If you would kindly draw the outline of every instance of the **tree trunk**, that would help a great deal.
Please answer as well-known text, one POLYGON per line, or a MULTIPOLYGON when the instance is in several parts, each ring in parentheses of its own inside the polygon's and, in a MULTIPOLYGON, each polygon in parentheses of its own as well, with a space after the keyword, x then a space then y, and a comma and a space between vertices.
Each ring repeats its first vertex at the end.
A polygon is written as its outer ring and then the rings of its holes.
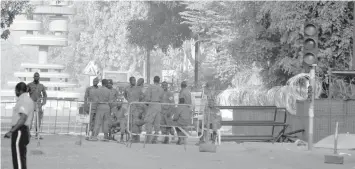
POLYGON ((196 42, 195 45, 195 87, 197 87, 198 81, 198 61, 199 55, 198 57, 199 53, 199 42, 196 42))
POLYGON ((146 78, 147 84, 150 84, 150 50, 147 50, 146 66, 146 78))

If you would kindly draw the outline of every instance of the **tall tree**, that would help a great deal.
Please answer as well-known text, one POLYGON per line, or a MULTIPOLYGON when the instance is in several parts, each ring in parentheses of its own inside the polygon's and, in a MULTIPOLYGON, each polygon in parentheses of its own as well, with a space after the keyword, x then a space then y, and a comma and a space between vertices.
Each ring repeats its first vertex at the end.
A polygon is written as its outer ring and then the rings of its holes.
POLYGON ((218 34, 218 30, 222 30, 221 34, 229 37, 219 38, 221 39, 213 38, 217 43, 210 45, 220 51, 215 53, 216 63, 223 66, 219 70, 221 77, 229 81, 239 66, 238 63, 247 64, 257 63, 263 69, 261 73, 265 84, 270 87, 278 85, 284 85, 290 77, 303 71, 301 62, 302 54, 303 25, 306 20, 314 20, 320 27, 320 39, 319 46, 320 50, 319 55, 321 59, 319 73, 323 74, 327 67, 331 67, 335 69, 348 69, 348 64, 352 55, 351 46, 353 42, 351 36, 352 26, 354 25, 353 6, 353 2, 244 2, 192 2, 186 7, 190 10, 183 16, 188 20, 190 25, 194 32, 200 32, 204 29, 206 35, 218 35, 215 37, 223 37, 218 34), (231 26, 222 25, 221 20, 231 26), (225 67, 227 62, 228 68, 225 67))
POLYGON ((76 80, 80 80, 81 78, 82 71, 89 61, 94 60, 101 70, 105 69, 121 71, 127 71, 134 74, 140 71, 138 69, 143 57, 141 50, 129 44, 126 39, 127 33, 126 27, 129 21, 134 18, 144 18, 146 14, 146 9, 140 4, 143 2, 104 2, 102 1, 88 2, 79 1, 74 3, 74 7, 77 8, 77 14, 70 19, 69 33, 68 35, 69 43, 68 47, 60 48, 54 48, 51 55, 54 59, 54 61, 58 61, 66 65, 68 70, 73 73, 76 80), (118 24, 111 24, 113 23, 120 23, 118 24))
POLYGON ((130 21, 126 29, 129 31, 128 39, 130 43, 135 45, 145 50, 146 52, 146 64, 147 82, 150 83, 150 52, 156 48, 161 48, 165 53, 170 45, 175 48, 180 47, 183 43, 184 40, 188 38, 191 34, 190 30, 186 24, 180 24, 183 20, 179 13, 185 10, 185 5, 180 2, 157 2, 151 1, 145 3, 149 6, 148 14, 146 19, 135 19, 130 21))

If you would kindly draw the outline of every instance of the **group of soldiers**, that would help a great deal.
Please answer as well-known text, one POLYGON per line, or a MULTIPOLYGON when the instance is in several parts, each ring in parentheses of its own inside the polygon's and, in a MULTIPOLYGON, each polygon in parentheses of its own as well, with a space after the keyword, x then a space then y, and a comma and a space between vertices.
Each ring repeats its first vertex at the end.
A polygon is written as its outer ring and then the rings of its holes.
MULTIPOLYGON (((187 81, 181 82, 181 90, 179 94, 179 105, 175 106, 174 96, 173 92, 169 91, 167 82, 160 83, 160 76, 155 76, 153 80, 155 84, 149 85, 145 90, 144 85, 144 79, 140 78, 137 82, 135 77, 130 77, 128 86, 124 89, 123 95, 127 102, 123 102, 119 100, 119 92, 113 86, 113 81, 110 79, 103 79, 101 88, 98 85, 100 79, 96 78, 93 81, 93 86, 87 87, 85 94, 85 111, 90 113, 90 125, 91 136, 86 139, 90 141, 97 141, 101 128, 104 135, 103 141, 115 140, 112 134, 115 129, 119 128, 121 135, 119 142, 124 142, 123 138, 128 128, 128 118, 130 119, 129 129, 132 134, 132 142, 140 142, 140 134, 144 125, 147 134, 146 143, 157 143, 158 134, 160 130, 162 135, 166 135, 163 142, 165 144, 169 143, 169 134, 174 135, 174 131, 172 126, 179 126, 176 128, 177 136, 184 136, 183 132, 178 128, 185 130, 187 126, 190 126, 192 122, 192 106, 191 93, 187 87, 187 81)), ((213 114, 209 115, 211 123, 205 125, 213 128, 213 137, 216 137, 216 132, 220 125, 218 116, 219 110, 214 107, 213 92, 207 92, 208 107, 205 109, 213 114)), ((176 144, 184 144, 185 140, 183 137, 179 137, 176 144)), ((203 138, 199 141, 204 142, 203 138)))

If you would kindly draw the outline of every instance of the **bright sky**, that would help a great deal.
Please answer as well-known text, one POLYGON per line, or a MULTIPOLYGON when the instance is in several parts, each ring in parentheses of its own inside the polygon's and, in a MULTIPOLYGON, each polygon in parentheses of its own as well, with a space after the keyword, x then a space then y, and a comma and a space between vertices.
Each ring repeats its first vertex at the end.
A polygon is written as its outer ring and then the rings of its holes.
POLYGON ((222 116, 222 118, 233 118, 233 112, 229 110, 221 110, 222 116))

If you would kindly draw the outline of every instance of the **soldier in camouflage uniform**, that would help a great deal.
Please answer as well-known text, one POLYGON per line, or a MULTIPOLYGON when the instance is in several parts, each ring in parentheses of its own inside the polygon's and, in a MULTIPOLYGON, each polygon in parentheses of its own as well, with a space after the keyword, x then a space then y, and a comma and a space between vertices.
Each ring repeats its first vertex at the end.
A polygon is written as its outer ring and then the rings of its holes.
MULTIPOLYGON (((161 122, 160 124, 165 126, 171 124, 172 120, 172 116, 174 111, 174 106, 172 105, 162 105, 161 118, 161 122)), ((163 83, 162 81, 162 86, 163 90, 164 90, 162 103, 174 103, 174 96, 172 92, 168 91, 168 83, 164 81, 163 83)), ((169 134, 174 135, 174 133, 171 127, 161 127, 161 131, 163 135, 168 135, 169 134)), ((167 136, 164 139, 163 143, 166 144, 170 143, 169 142, 169 137, 167 136)))
MULTIPOLYGON (((216 93, 213 87, 211 82, 208 82, 204 90, 204 94, 207 100, 207 104, 204 110, 205 111, 204 118, 205 129, 212 129, 213 133, 212 132, 212 136, 213 144, 216 139, 217 135, 217 130, 221 128, 221 123, 222 119, 220 110, 219 109, 215 107, 215 101, 216 93)), ((201 143, 205 142, 205 139, 208 138, 207 133, 208 132, 204 131, 204 137, 201 137, 200 142, 201 143)), ((200 124, 201 129, 202 128, 202 124, 200 124)), ((199 135, 201 134, 200 132, 199 135)))
MULTIPOLYGON (((130 86, 125 89, 125 94, 124 92, 125 99, 129 102, 127 103, 135 102, 139 102, 143 95, 141 88, 137 87, 136 85, 136 81, 135 77, 130 77, 130 86)), ((140 120, 139 118, 141 115, 142 114, 141 109, 142 106, 138 104, 132 104, 130 107, 130 119, 131 117, 130 123, 132 123, 131 129, 132 133, 139 134, 140 132, 140 126, 142 125, 138 125, 140 120)), ((139 141, 139 136, 136 135, 131 139, 135 142, 139 141)))
POLYGON ((90 114, 89 131, 91 131, 92 132, 91 136, 93 136, 93 133, 95 122, 95 118, 97 105, 96 103, 97 95, 97 91, 99 88, 98 86, 99 80, 97 77, 94 79, 93 80, 93 86, 88 87, 85 92, 84 101, 84 108, 86 113, 90 114), (89 113, 90 110, 88 109, 91 109, 91 112, 89 113))
MULTIPOLYGON (((160 125, 161 117, 160 115, 162 108, 160 104, 149 104, 147 110, 146 114, 144 118, 144 122, 146 126, 147 134, 152 134, 154 128, 155 134, 158 134, 160 129, 160 125)), ((154 84, 149 86, 145 92, 144 101, 148 102, 152 102, 161 103, 163 98, 163 90, 159 84, 160 82, 160 77, 155 75, 154 80, 154 84)), ((156 143, 157 141, 157 136, 154 136, 152 140, 152 136, 147 136, 147 143, 156 143)))

